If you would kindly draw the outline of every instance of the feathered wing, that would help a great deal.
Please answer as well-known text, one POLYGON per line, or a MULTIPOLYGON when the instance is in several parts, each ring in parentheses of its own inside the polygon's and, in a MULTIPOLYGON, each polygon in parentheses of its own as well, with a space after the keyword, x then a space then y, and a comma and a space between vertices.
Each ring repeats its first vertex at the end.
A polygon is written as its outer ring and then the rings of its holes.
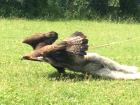
POLYGON ((63 71, 64 73, 64 69, 70 67, 71 65, 75 65, 77 62, 78 61, 79 63, 79 60, 76 60, 82 57, 86 54, 86 50, 88 49, 88 40, 87 40, 85 35, 83 33, 79 32, 76 32, 74 33, 68 38, 62 41, 61 43, 57 44, 47 45, 38 49, 35 50, 29 53, 24 56, 23 55, 23 59, 37 61, 45 61, 49 63, 58 70, 58 72, 62 73, 63 71))
POLYGON ((23 59, 26 59, 26 60, 39 60, 40 61, 40 60, 43 60, 43 58, 46 54, 50 54, 61 49, 64 49, 64 46, 63 45, 56 45, 57 44, 47 45, 38 49, 36 49, 32 51, 29 53, 23 56, 23 59), (39 58, 39 59, 38 59, 39 58), (40 58, 41 58, 41 59, 40 58))
POLYGON ((28 37, 22 41, 24 42, 22 43, 25 43, 33 47, 33 49, 38 49, 46 45, 50 45, 55 42, 58 38, 58 34, 56 32, 52 31, 51 32, 45 33, 37 33, 31 36, 32 37, 28 37))
POLYGON ((61 43, 57 44, 57 48, 58 46, 60 47, 56 50, 57 49, 52 49, 52 52, 50 53, 44 53, 44 59, 50 60, 52 65, 58 66, 61 67, 65 67, 65 65, 70 65, 75 64, 76 61, 77 63, 77 58, 85 57, 84 56, 86 53, 87 48, 88 50, 88 39, 86 39, 86 37, 83 33, 79 32, 76 32, 74 33, 69 37, 68 38, 63 40, 61 43))
POLYGON ((74 62, 75 58, 76 60, 75 56, 79 56, 81 57, 85 55, 86 53, 87 48, 88 50, 88 40, 87 40, 85 35, 83 33, 79 32, 76 32, 74 33, 68 38, 62 41, 61 43, 57 44, 47 45, 38 49, 37 49, 33 51, 28 54, 27 54, 23 57, 24 59, 33 60, 39 60, 41 56, 44 60, 48 59, 46 60, 50 59, 52 62, 50 63, 54 63, 54 62, 61 65, 61 63, 65 63, 74 62))
POLYGON ((66 43, 66 50, 67 52, 75 55, 79 55, 82 56, 86 54, 86 50, 88 49, 88 44, 87 46, 88 42, 88 38, 87 40, 86 37, 82 32, 76 32, 74 33, 68 38, 63 41, 62 42, 62 43, 66 43))

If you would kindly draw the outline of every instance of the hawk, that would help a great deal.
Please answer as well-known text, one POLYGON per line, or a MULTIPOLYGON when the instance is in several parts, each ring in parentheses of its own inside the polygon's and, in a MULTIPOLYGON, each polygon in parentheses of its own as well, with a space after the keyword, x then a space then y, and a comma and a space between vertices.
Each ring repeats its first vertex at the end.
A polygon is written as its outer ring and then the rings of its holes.
POLYGON ((83 62, 82 58, 83 60, 84 55, 86 55, 86 52, 85 52, 88 48, 87 42, 88 44, 88 39, 86 39, 86 36, 81 32, 76 32, 74 33, 69 37, 65 39, 61 42, 57 44, 54 43, 57 38, 58 38, 58 34, 57 33, 52 31, 53 32, 45 33, 38 33, 30 37, 28 37, 22 42, 28 44, 32 46, 34 50, 31 52, 23 56, 23 59, 29 60, 40 61, 44 61, 49 63, 58 70, 58 72, 63 73, 65 68, 71 68, 72 66, 81 64, 83 62))
POLYGON ((29 37, 22 42, 32 46, 33 47, 33 51, 23 56, 22 59, 36 61, 42 61, 46 62, 50 64, 57 69, 59 73, 64 73, 66 68, 73 71, 77 72, 88 73, 86 74, 97 75, 103 77, 105 77, 115 79, 140 79, 140 73, 138 72, 137 71, 137 67, 133 66, 122 65, 113 60, 110 59, 106 57, 100 55, 96 53, 86 53, 86 52, 88 49, 88 40, 85 35, 81 32, 75 32, 69 37, 63 40, 59 43, 53 43, 58 39, 58 35, 56 32, 52 31, 53 32, 43 33, 36 33, 36 34, 29 37))

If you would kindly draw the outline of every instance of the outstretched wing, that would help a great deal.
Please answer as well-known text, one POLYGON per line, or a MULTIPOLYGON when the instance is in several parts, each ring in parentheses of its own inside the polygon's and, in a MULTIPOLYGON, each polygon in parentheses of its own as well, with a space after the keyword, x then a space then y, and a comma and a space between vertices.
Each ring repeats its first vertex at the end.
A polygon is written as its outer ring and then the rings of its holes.
POLYGON ((33 48, 34 49, 38 49, 46 45, 50 45, 56 41, 57 38, 58 40, 58 34, 56 32, 52 31, 51 32, 45 33, 37 33, 30 37, 27 37, 27 38, 23 40, 23 44, 24 43, 31 45, 33 48))
POLYGON ((83 63, 83 58, 86 53, 86 51, 88 48, 88 40, 87 40, 85 35, 83 33, 79 32, 76 32, 74 33, 68 38, 62 41, 61 43, 57 44, 47 45, 38 49, 34 50, 28 54, 24 56, 23 55, 23 59, 37 61, 44 61, 44 60, 49 63, 59 71, 57 72, 64 72, 64 69, 67 68, 74 68, 72 67, 81 63, 83 63))
POLYGON ((24 59, 33 60, 39 60, 41 56, 44 60, 48 60, 49 59, 54 66, 57 63, 58 64, 73 62, 76 59, 75 56, 80 56, 80 57, 85 55, 86 53, 87 48, 88 50, 88 39, 86 39, 86 36, 81 32, 76 32, 74 33, 68 38, 62 41, 61 43, 57 44, 47 45, 39 49, 33 51, 23 57, 24 59), (55 64, 53 64, 54 62, 55 64))
POLYGON ((68 38, 61 42, 63 43, 61 44, 65 43, 66 45, 66 50, 67 52, 75 55, 79 55, 82 56, 86 54, 86 50, 88 49, 88 44, 87 46, 88 42, 88 38, 87 40, 86 37, 82 32, 76 32, 74 33, 68 38))
POLYGON ((80 60, 86 53, 87 48, 88 50, 88 39, 86 39, 86 36, 81 32, 76 32, 74 33, 68 38, 62 41, 61 43, 57 44, 57 46, 54 50, 53 48, 51 53, 44 53, 44 60, 48 60, 52 61, 50 62, 51 64, 56 66, 59 67, 65 67, 63 68, 70 66, 68 65, 72 65, 80 62, 79 58, 80 60), (58 48, 57 50, 55 49, 58 48))

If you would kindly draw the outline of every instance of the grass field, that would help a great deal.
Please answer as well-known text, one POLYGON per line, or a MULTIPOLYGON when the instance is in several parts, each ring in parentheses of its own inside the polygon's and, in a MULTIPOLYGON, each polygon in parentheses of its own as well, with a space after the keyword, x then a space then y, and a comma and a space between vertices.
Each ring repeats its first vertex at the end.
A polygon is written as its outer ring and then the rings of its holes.
POLYGON ((96 52, 100 54, 111 58, 123 64, 133 65, 140 66, 140 38, 126 42, 110 46, 111 47, 97 48, 95 50, 94 46, 102 45, 102 44, 126 40, 126 39, 131 38, 140 37, 140 24, 114 23, 109 22, 83 21, 55 21, 56 22, 41 20, 22 20, 18 19, 12 20, 4 19, 0 19, 0 82, 0 105, 140 105, 140 80, 113 80, 98 78, 88 78, 84 75, 71 72, 67 71, 67 76, 59 76, 55 69, 48 64, 28 61, 20 61, 21 56, 27 52, 33 49, 29 46, 21 43, 24 38, 36 32, 46 32, 54 30, 59 33, 59 41, 76 31, 81 31, 87 35, 89 42, 89 52, 96 52))

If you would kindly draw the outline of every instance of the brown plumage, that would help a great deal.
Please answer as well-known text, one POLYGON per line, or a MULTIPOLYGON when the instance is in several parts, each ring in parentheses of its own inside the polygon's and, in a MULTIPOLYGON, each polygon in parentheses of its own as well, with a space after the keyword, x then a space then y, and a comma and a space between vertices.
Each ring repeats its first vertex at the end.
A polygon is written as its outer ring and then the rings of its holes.
MULTIPOLYGON (((88 41, 83 33, 79 32, 74 32, 69 38, 65 39, 60 43, 56 44, 52 44, 53 41, 51 39, 51 45, 50 42, 50 37, 52 38, 51 34, 53 33, 47 33, 45 37, 43 33, 41 34, 37 34, 25 39, 23 42, 24 43, 31 45, 35 50, 29 53, 24 56, 23 55, 23 59, 30 60, 45 61, 49 63, 54 67, 60 72, 64 72, 64 68, 68 68, 71 64, 78 63, 78 60, 75 58, 79 58, 78 59, 83 57, 86 53, 85 51, 88 49, 88 44, 87 46, 88 41), (43 44, 43 46, 39 46, 43 44), (75 56, 80 56, 78 57, 75 56)), ((56 32, 52 32, 56 34, 57 36, 57 33, 56 32)), ((55 39, 56 41, 56 37, 55 35, 55 38, 52 39, 55 39)))
POLYGON ((52 31, 51 32, 45 33, 36 33, 30 37, 27 37, 27 38, 23 40, 23 44, 24 43, 31 45, 33 48, 34 49, 38 49, 46 45, 50 45, 55 42, 58 38, 58 34, 56 32, 52 31))

